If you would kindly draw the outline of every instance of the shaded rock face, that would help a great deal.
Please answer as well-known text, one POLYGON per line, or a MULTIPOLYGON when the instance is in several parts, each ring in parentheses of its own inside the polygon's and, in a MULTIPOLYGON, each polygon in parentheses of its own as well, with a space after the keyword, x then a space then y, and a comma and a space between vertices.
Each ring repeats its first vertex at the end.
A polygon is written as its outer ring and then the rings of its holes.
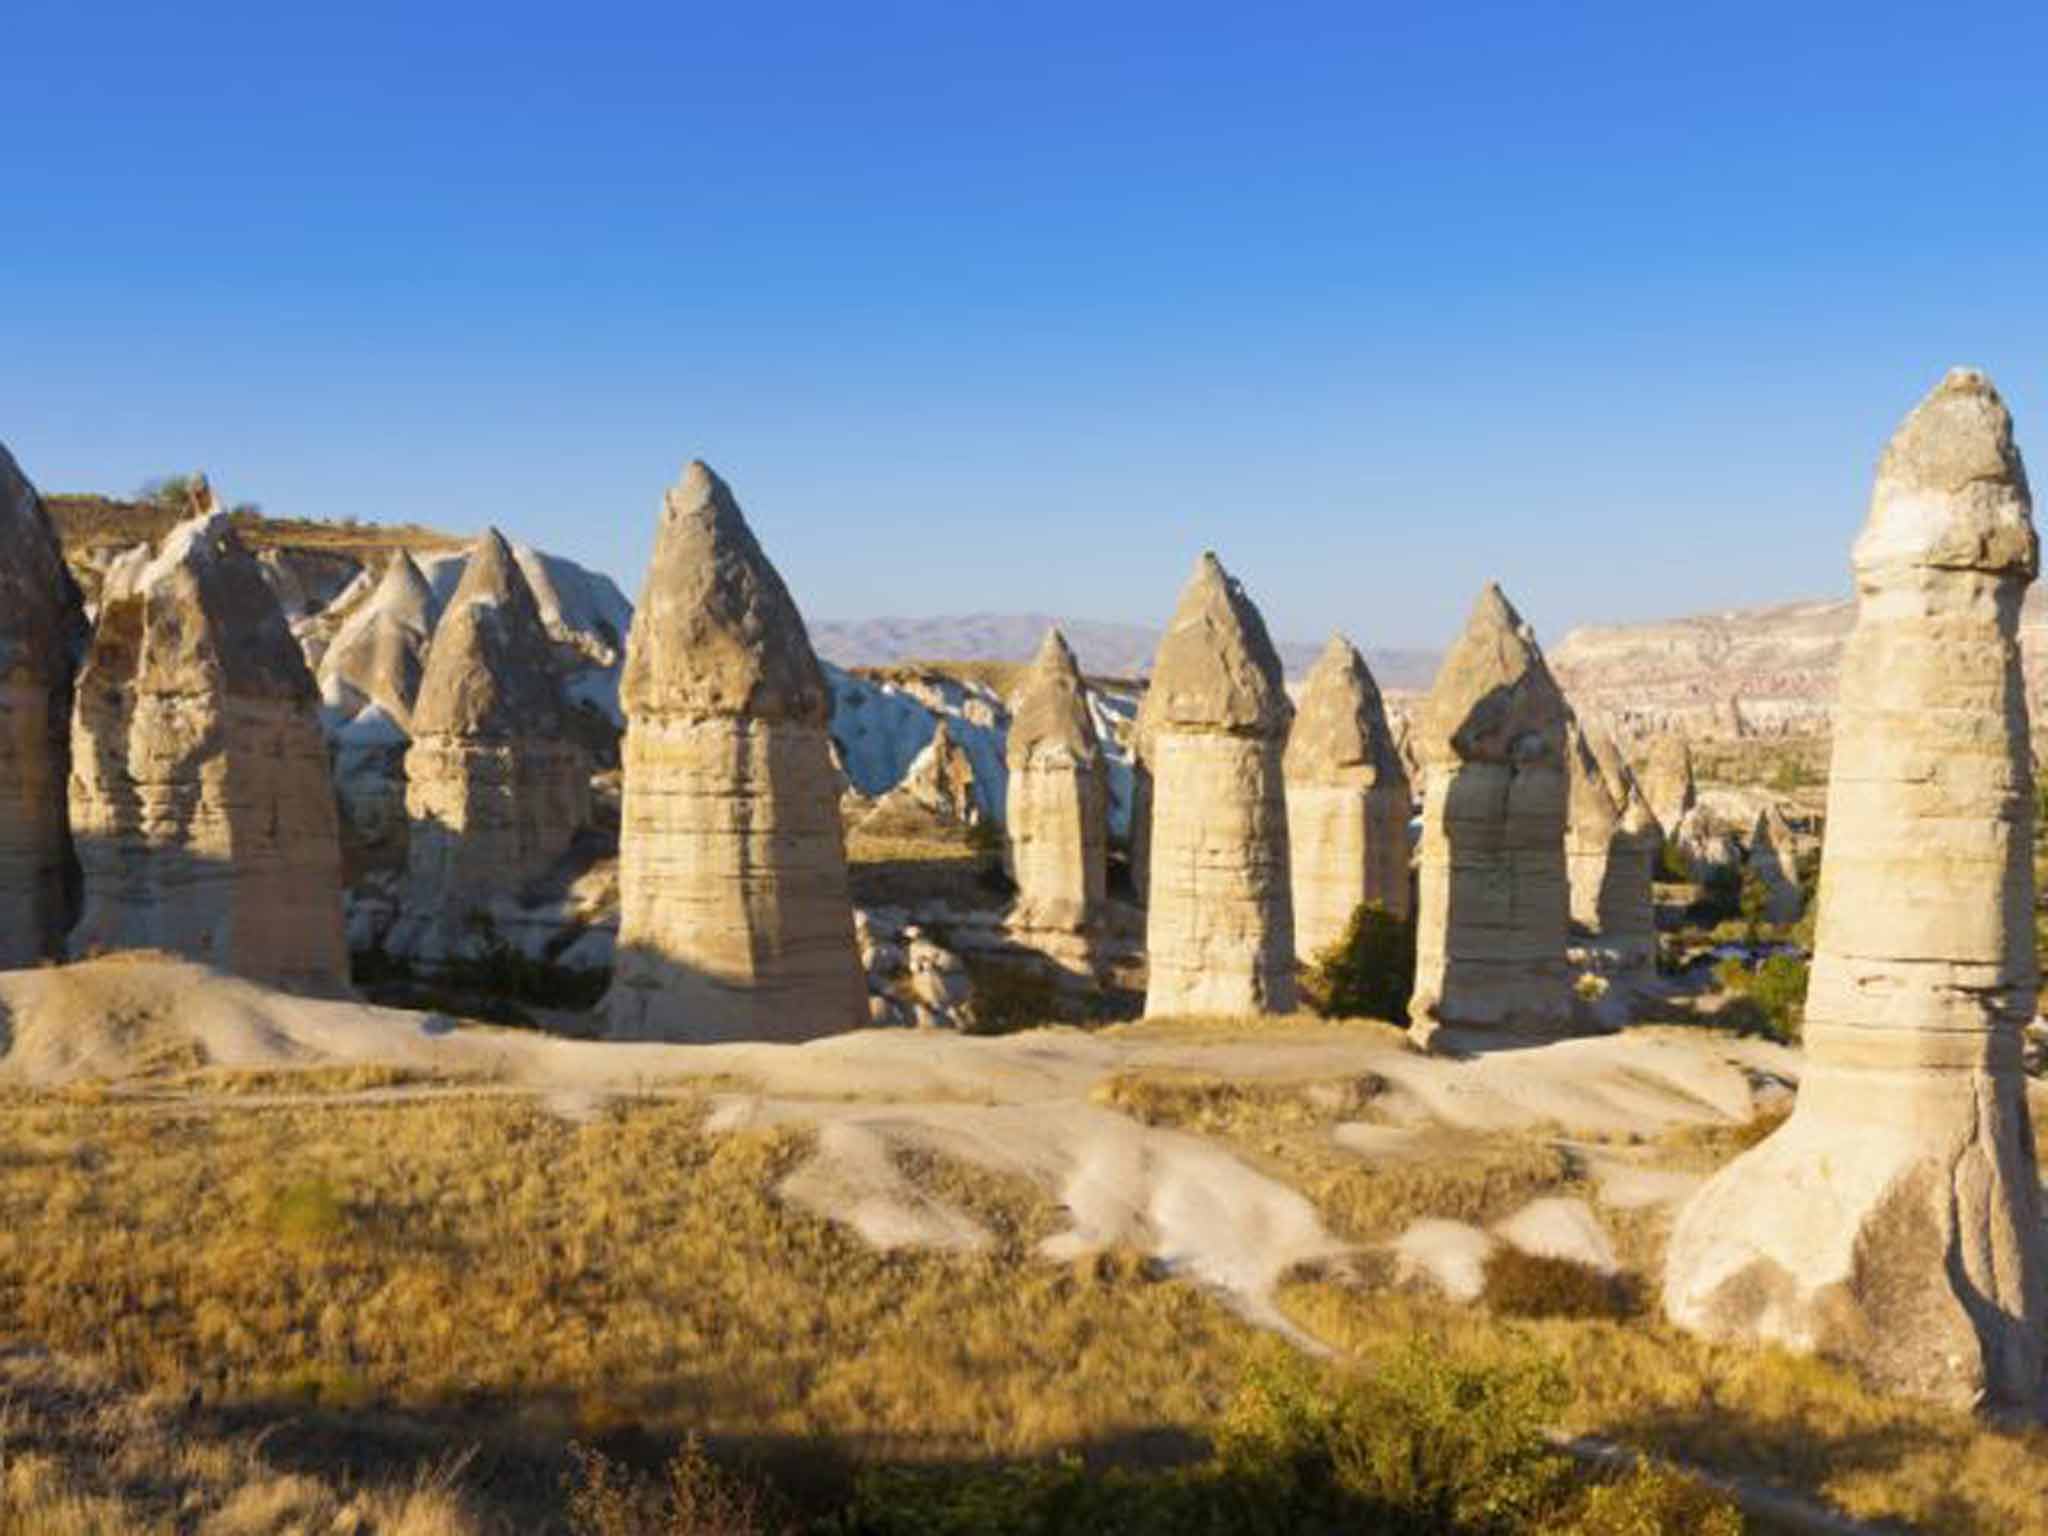
POLYGON ((1279 662, 1261 617, 1243 590, 1210 553, 1200 559, 1160 647, 1137 731, 1151 780, 1147 867, 1148 1015, 1286 1013, 1296 1006, 1291 881, 1282 756, 1291 715, 1279 662))
POLYGON ((1679 1216, 1668 1253, 1664 1300, 1674 1321, 1710 1336, 1765 1340, 1846 1357, 1893 1387, 1954 1403, 2039 1412, 2048 1288, 2034 1142, 2020 1064, 2021 1032, 2035 1011, 2033 784, 2016 620, 2039 560, 2027 484, 2002 401, 1981 374, 1953 371, 1907 420, 1881 458, 1869 517, 1853 551, 1859 613, 1845 653, 1837 706, 1817 941, 1805 1021, 1806 1068, 1794 1114, 1780 1130, 1720 1172, 1679 1216))
POLYGON ((413 710, 425 672, 428 651, 441 608, 412 554, 402 550, 393 555, 369 600, 343 623, 321 655, 317 674, 323 706, 353 720, 373 706, 404 731, 411 731, 413 710))
MULTIPOLYGON (((1102 920, 1107 900, 1108 789, 1104 754, 1075 657, 1059 630, 1050 630, 1014 699, 1006 750, 1008 773, 1006 816, 1008 870, 1018 890, 1007 925, 1022 937, 1084 935, 1102 920)), ((1088 970, 1085 942, 1077 946, 1059 946, 1060 954, 1075 969, 1088 970)))
POLYGON ((1652 738, 1641 780, 1642 791, 1652 813, 1662 828, 1674 834, 1696 802, 1696 789, 1690 748, 1683 737, 1666 731, 1652 738))
POLYGON ((1588 941, 1586 948, 1597 969, 1611 974, 1638 971, 1653 963, 1656 953, 1652 880, 1663 834, 1611 736, 1602 728, 1573 720, 1567 726, 1568 807, 1566 849, 1571 925, 1588 941))
POLYGON ((723 482, 698 462, 667 495, 652 562, 629 639, 621 698, 627 715, 620 864, 621 921, 613 986, 604 1006, 612 1033, 619 1038, 803 1040, 867 1023, 828 734, 828 692, 799 613, 723 482))
POLYGON ((84 910, 70 940, 73 954, 152 946, 289 989, 329 993, 347 986, 336 807, 310 674, 263 574, 202 482, 193 517, 167 535, 158 553, 109 572, 94 636, 79 680, 72 732, 71 824, 84 879, 84 910))
POLYGON ((1765 920, 1775 924, 1795 924, 1804 913, 1804 898, 1798 881, 1794 833, 1781 812, 1774 807, 1766 807, 1758 816, 1752 830, 1746 857, 1747 868, 1759 878, 1767 895, 1765 920))
POLYGON ((1567 708, 1530 630, 1495 585, 1485 588, 1416 719, 1413 736, 1424 776, 1424 813, 1419 851, 1417 981, 1410 1014, 1416 1039, 1425 1045, 1442 1025, 1541 1035, 1563 1031, 1571 1017, 1566 960, 1568 893, 1564 848, 1567 805, 1567 708))
POLYGON ((1356 907, 1369 901, 1402 918, 1410 911, 1410 786, 1391 732, 1380 693, 1362 655, 1346 638, 1333 637, 1306 679, 1284 754, 1295 938, 1298 957, 1307 962, 1341 939, 1356 907))
POLYGON ((403 927, 419 930, 392 936, 394 949, 432 962, 482 948, 497 934, 492 910, 561 857, 589 817, 589 763, 581 749, 565 739, 561 695, 549 643, 533 593, 503 538, 492 529, 479 542, 438 625, 410 717, 412 743, 405 756, 406 810, 410 822, 403 927))
POLYGON ((0 446, 0 969, 17 968, 60 955, 73 910, 68 889, 72 854, 67 809, 72 693, 76 658, 84 643, 85 623, 81 596, 61 557, 57 539, 40 498, 6 449, 0 446))

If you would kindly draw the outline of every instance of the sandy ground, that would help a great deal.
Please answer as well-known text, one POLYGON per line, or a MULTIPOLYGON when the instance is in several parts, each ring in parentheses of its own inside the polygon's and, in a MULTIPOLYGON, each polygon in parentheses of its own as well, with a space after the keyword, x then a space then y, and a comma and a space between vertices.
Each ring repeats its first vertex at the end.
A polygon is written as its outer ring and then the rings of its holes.
MULTIPOLYGON (((1417 1156, 1429 1130, 1525 1131, 1593 1140, 1585 1155, 1603 1199, 1625 1207, 1682 1199, 1693 1176, 1643 1167, 1610 1147, 1680 1126, 1740 1122, 1797 1075, 1797 1054, 1767 1044, 1667 1028, 1447 1059, 1410 1052, 1390 1030, 1278 1026, 1272 1035, 1142 1027, 1091 1033, 1061 1027, 990 1039, 941 1032, 865 1031, 798 1046, 613 1044, 464 1026, 437 1015, 290 997, 171 958, 125 955, 71 966, 0 974, 0 1086, 47 1088, 85 1079, 140 1086, 198 1066, 271 1070, 372 1064, 485 1081, 495 1091, 537 1093, 564 1115, 591 1114, 610 1097, 713 1081, 713 1129, 793 1121, 818 1128, 817 1155, 784 1186, 785 1195, 852 1227, 875 1245, 976 1249, 992 1239, 972 1216, 924 1194, 900 1168, 899 1153, 920 1148, 1035 1182, 1061 1203, 1071 1221, 1045 1248, 1061 1258, 1112 1245, 1134 1247, 1213 1286, 1260 1323, 1285 1327, 1267 1296, 1289 1266, 1343 1251, 1302 1196, 1207 1139, 1146 1125, 1091 1101, 1091 1091, 1111 1074, 1146 1071, 1305 1082, 1374 1076, 1386 1084, 1371 1100, 1373 1118, 1337 1126, 1334 1144, 1367 1161, 1417 1156)), ((1397 1259, 1456 1293, 1469 1293, 1488 1247, 1501 1240, 1613 1267, 1613 1247, 1583 1201, 1540 1201, 1487 1234, 1446 1222, 1423 1223, 1398 1244, 1397 1259)))

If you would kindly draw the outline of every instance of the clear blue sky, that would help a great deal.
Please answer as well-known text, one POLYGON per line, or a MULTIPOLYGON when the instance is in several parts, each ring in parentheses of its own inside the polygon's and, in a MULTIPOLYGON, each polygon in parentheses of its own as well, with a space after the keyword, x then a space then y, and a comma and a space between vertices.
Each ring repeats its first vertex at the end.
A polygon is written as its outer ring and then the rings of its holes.
POLYGON ((1338 625, 1366 644, 1442 644, 1484 579, 1497 576, 1540 631, 1846 589, 1845 556, 1884 435, 1951 362, 1989 368, 2048 465, 2048 7, 2030 4, 1012 4, 180 5, 17 1, 7 7, 0 171, 0 435, 44 488, 130 491, 147 477, 194 465, 276 513, 500 527, 608 571, 636 594, 661 490, 693 454, 724 472, 809 614, 826 617, 1032 609, 1155 622, 1204 545, 1244 577, 1278 635, 1311 639, 1338 625))

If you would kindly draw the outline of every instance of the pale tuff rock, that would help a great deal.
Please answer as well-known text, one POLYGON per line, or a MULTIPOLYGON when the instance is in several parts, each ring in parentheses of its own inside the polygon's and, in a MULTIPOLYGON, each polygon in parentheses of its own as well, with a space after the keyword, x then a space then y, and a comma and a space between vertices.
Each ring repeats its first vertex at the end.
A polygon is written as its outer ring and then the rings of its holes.
POLYGON ((935 725, 932 736, 907 767, 901 780, 883 794, 859 821, 862 831, 878 834, 914 835, 944 827, 974 826, 984 819, 973 758, 955 739, 948 721, 942 718, 935 725))
POLYGON ((411 731, 413 710, 426 668, 426 658, 439 615, 434 595, 410 553, 400 550, 390 561, 369 598, 344 621, 320 657, 318 676, 324 707, 352 720, 373 706, 403 731, 411 731))
POLYGON ((436 629, 411 716, 412 743, 405 757, 407 815, 411 825, 401 929, 391 940, 394 950, 434 961, 479 949, 497 934, 492 912, 566 852, 589 813, 589 764, 580 748, 565 740, 560 690, 546 630, 526 578, 497 530, 488 530, 476 547, 436 629))
POLYGON ((1058 629, 1049 631, 1013 702, 1007 745, 1007 863, 1018 894, 1006 921, 1018 935, 1083 934, 1101 921, 1106 903, 1108 795, 1104 755, 1075 657, 1058 629))
POLYGON ((81 596, 60 555, 57 539, 41 500, 4 446, 0 446, 0 969, 19 968, 60 954, 71 914, 66 886, 72 845, 66 811, 72 692, 76 657, 84 642, 85 622, 81 596))
POLYGON ((79 680, 72 735, 71 824, 84 877, 84 911, 70 941, 74 954, 140 947, 163 948, 232 972, 293 989, 332 992, 347 981, 335 801, 309 673, 260 568, 234 535, 226 515, 202 481, 195 495, 195 516, 172 531, 154 557, 124 562, 103 587, 98 626, 79 680))
POLYGON ((614 1035, 622 1038, 803 1040, 860 1026, 867 1021, 827 729, 828 691, 795 604, 748 527, 727 486, 699 462, 667 494, 651 565, 630 635, 622 691, 627 720, 620 861, 621 919, 613 986, 604 1006, 614 1035))
POLYGON ((1611 972, 1637 971, 1654 961, 1656 950, 1652 880, 1662 832, 1613 741, 1604 729, 1573 720, 1567 726, 1568 804, 1566 854, 1573 925, 1585 933, 1599 970, 1611 972))
POLYGON ((1302 960, 1310 960, 1341 939, 1357 906, 1370 902, 1404 919, 1410 911, 1409 866, 1410 785, 1394 744, 1379 691, 1361 653, 1344 637, 1334 635, 1305 681, 1284 756, 1296 950, 1302 960))
POLYGON ((1147 888, 1148 1015, 1289 1012, 1296 1004, 1290 862, 1282 758, 1291 713, 1277 655, 1255 606, 1212 554, 1203 554, 1162 640, 1138 727, 1152 779, 1147 888))
POLYGON ((1571 1013, 1565 952, 1569 901, 1564 852, 1567 801, 1566 706, 1530 630, 1495 585, 1486 586, 1417 717, 1414 735, 1424 774, 1424 813, 1419 855, 1417 985, 1410 1009, 1415 1039, 1425 1045, 1443 1025, 1541 1035, 1566 1029, 1571 1013))
POLYGON ((1652 739, 1641 781, 1643 793, 1655 818, 1666 832, 1675 833, 1697 800, 1690 746, 1682 736, 1665 731, 1652 739))
POLYGON ((1853 552, 1859 615, 1844 655, 1834 737, 1817 943, 1804 1027, 1807 1063, 1793 1117, 1777 1133, 1724 1169, 1680 1215, 1669 1250, 1664 1298, 1674 1320, 1711 1336, 1763 1339, 1846 1357, 1891 1386, 1955 1403, 2040 1411, 2048 1285, 2034 1144, 2020 1063, 2021 1033, 2035 1013, 2033 785, 2016 625, 2038 558, 2027 485, 2004 405, 1982 374, 1955 371, 1907 418, 1880 461, 1869 518, 1853 552))
POLYGON ((1746 868, 1758 877, 1766 893, 1765 920, 1775 924, 1795 924, 1804 913, 1804 900, 1796 870, 1796 835, 1776 806, 1767 806, 1758 816, 1752 829, 1746 853, 1746 868))

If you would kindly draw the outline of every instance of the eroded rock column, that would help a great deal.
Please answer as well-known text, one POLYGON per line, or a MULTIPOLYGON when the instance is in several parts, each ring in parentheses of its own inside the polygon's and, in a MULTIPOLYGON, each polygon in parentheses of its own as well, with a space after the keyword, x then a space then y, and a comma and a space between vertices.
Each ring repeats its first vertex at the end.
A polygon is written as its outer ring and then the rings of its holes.
POLYGON ((4 447, 0 447, 0 969, 24 967, 61 954, 72 911, 68 891, 71 844, 67 812, 71 714, 75 659, 84 642, 85 624, 81 596, 61 557, 58 541, 39 496, 4 447))
POLYGON ((631 632, 621 692, 627 716, 620 867, 621 919, 613 986, 604 1005, 614 1037, 676 1040, 800 1040, 854 1028, 867 1022, 828 735, 829 693, 795 604, 745 522, 728 488, 702 463, 694 463, 666 498, 655 550, 631 632))
POLYGON ((1306 679, 1284 755, 1296 950, 1308 962, 1341 939, 1358 905, 1370 902, 1403 919, 1410 911, 1410 785, 1394 743, 1379 690, 1361 653, 1343 636, 1333 636, 1306 679))
POLYGON ((1104 757, 1076 659, 1058 629, 1049 632, 1013 700, 1006 749, 1008 773, 1005 814, 1009 871, 1018 891, 1005 923, 1021 940, 1046 953, 1065 968, 1084 975, 1090 971, 1087 938, 1102 922, 1106 904, 1108 793, 1104 757))
POLYGON ((1156 658, 1140 725, 1152 781, 1147 887, 1148 1015, 1285 1013, 1297 1006, 1290 867, 1282 756, 1291 714, 1279 660, 1257 609, 1212 554, 1204 554, 1184 591, 1156 658))
POLYGON ((1532 633, 1495 585, 1486 586, 1417 717, 1412 737, 1424 776, 1424 813, 1419 853, 1417 983, 1410 1010, 1414 1038, 1427 1045, 1442 1026, 1541 1035, 1563 1032, 1571 1018, 1566 957, 1568 894, 1564 848, 1567 796, 1565 723, 1568 711, 1532 633))
POLYGON ((492 528, 478 541, 435 631, 411 716, 413 740, 404 760, 409 837, 403 917, 391 940, 394 949, 432 962, 480 950, 496 936, 492 912, 567 851, 589 810, 589 764, 581 749, 566 739, 560 687, 548 636, 533 594, 504 537, 492 528))
POLYGON ((328 994, 347 986, 336 806, 312 678, 261 570, 202 481, 194 495, 195 516, 172 531, 154 555, 110 574, 77 692, 72 731, 71 825, 84 878, 84 909, 69 946, 76 957, 116 949, 159 948, 285 988, 328 994))
POLYGON ((1852 553, 1859 607, 1839 678, 1817 943, 1805 1020, 1806 1067, 1793 1116, 1779 1131, 1721 1171, 1680 1214, 1669 1249, 1664 1300, 1674 1321, 1711 1336, 1765 1340, 1846 1358, 1891 1386, 1949 1402, 2039 1412, 2048 1293, 2035 1150, 2020 1061, 2021 1032, 2035 1012, 2033 794, 2028 715, 2016 638, 2020 604, 2039 562, 2027 483, 2004 404, 1981 373, 1952 371, 1899 429, 1880 461, 1869 517, 1852 553))
POLYGON ((1653 875, 1663 833, 1608 732, 1574 720, 1567 724, 1568 803, 1566 848, 1571 924, 1582 933, 1598 970, 1611 975, 1639 971, 1654 962, 1657 947, 1654 920, 1653 875))

